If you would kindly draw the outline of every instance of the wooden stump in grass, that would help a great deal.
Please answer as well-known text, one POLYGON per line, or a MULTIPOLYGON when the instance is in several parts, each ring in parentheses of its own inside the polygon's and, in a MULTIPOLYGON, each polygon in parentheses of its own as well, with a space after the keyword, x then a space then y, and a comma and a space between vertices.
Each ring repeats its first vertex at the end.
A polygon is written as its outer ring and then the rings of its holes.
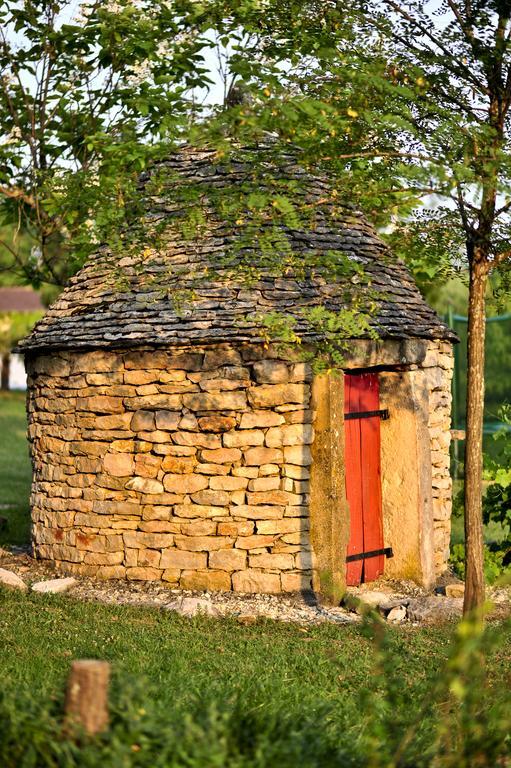
POLYGON ((110 675, 110 664, 104 661, 92 660, 77 660, 72 662, 70 674, 68 679, 65 704, 65 721, 67 726, 76 725, 89 735, 101 733, 107 729, 109 720, 108 707, 108 691, 110 675))

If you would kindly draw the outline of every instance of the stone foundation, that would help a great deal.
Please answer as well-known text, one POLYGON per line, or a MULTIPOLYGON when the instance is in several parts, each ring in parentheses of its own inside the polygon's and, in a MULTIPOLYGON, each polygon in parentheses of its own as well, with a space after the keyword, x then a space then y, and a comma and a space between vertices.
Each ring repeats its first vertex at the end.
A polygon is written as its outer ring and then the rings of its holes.
MULTIPOLYGON (((307 364, 282 360, 260 346, 219 347, 215 349, 69 352, 27 358, 29 431, 34 472, 31 500, 35 556, 53 561, 64 571, 97 577, 163 581, 179 588, 273 593, 311 589, 313 562, 309 533, 310 464, 315 414, 311 405, 311 370, 307 364)), ((406 367, 422 367, 429 389, 429 428, 433 465, 434 558, 437 572, 443 571, 448 551, 450 492, 448 462, 451 356, 450 343, 429 343, 423 362, 406 367)))

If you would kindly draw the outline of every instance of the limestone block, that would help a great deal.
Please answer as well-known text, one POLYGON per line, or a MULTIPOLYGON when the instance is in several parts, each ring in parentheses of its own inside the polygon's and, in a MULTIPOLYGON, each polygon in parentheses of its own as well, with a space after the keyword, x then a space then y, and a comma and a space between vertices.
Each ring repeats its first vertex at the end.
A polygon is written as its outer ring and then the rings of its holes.
POLYGON ((231 514, 235 517, 239 517, 257 520, 264 520, 269 519, 273 520, 283 518, 284 509, 282 506, 248 505, 238 505, 240 506, 231 507, 231 514))
POLYGON ((141 352, 131 352, 125 355, 124 364, 127 370, 139 369, 143 370, 150 369, 157 369, 166 370, 170 369, 193 370, 199 370, 203 359, 201 354, 169 352, 161 350, 150 350, 141 352))
POLYGON ((144 477, 134 477, 126 483, 126 489, 136 491, 147 494, 161 494, 164 490, 164 486, 159 481, 144 477))
POLYGON ((266 410, 253 410, 242 414, 240 424, 240 429, 247 429, 273 427, 278 426, 285 423, 285 419, 282 415, 272 411, 266 410))
POLYGON ((266 573, 252 569, 247 569, 233 573, 232 580, 233 590, 242 593, 279 593, 281 590, 280 574, 266 573))
POLYGON ((200 463, 196 465, 195 470, 196 473, 203 474, 210 476, 225 476, 229 474, 229 466, 225 465, 206 463, 200 463))
MULTIPOLYGON (((149 395, 158 394, 159 388, 154 384, 149 384, 145 385, 136 387, 136 391, 129 394, 136 395, 134 394, 141 395, 149 395)), ((160 391, 166 391, 162 386, 160 391)))
POLYGON ((309 521, 301 518, 282 518, 284 519, 266 520, 261 520, 256 523, 256 529, 258 534, 286 534, 309 530, 309 521))
POLYGON ((249 481, 248 486, 248 491, 260 492, 264 492, 272 490, 277 490, 280 486, 280 477, 276 476, 269 476, 254 479, 249 481))
POLYGON ((266 445, 270 447, 292 446, 308 444, 311 444, 313 440, 313 430, 311 424, 292 424, 268 429, 265 439, 266 445))
POLYGON ((154 520, 152 521, 144 522, 137 524, 137 529, 143 532, 152 533, 181 533, 181 527, 179 523, 171 520, 154 520))
POLYGON ((190 413, 186 413, 180 420, 178 426, 180 430, 197 431, 198 429, 198 421, 195 415, 190 413))
MULTIPOLYGON (((156 504, 148 504, 143 506, 142 510, 142 519, 145 521, 170 521, 172 514, 171 506, 163 505, 156 504)), ((182 503, 184 498, 183 496, 168 494, 169 498, 173 499, 172 503, 175 504, 182 503)))
POLYGON ((263 464, 272 463, 280 464, 283 460, 283 454, 282 450, 276 448, 260 447, 255 447, 249 449, 244 452, 245 462, 247 466, 259 466, 263 464))
POLYGON ((185 589, 211 591, 231 591, 231 579, 230 574, 223 571, 215 571, 211 570, 203 571, 185 571, 181 573, 180 584, 181 588, 185 589))
POLYGON ((171 383, 173 384, 158 384, 158 392, 171 395, 176 394, 195 392, 198 391, 198 386, 189 381, 185 380, 186 381, 171 383))
POLYGON ((119 565, 123 563, 124 557, 124 551, 119 552, 107 552, 103 553, 97 552, 86 552, 82 561, 86 564, 95 565, 119 565))
POLYGON ((170 437, 168 433, 164 431, 160 430, 156 430, 149 432, 139 432, 139 439, 144 442, 151 443, 159 443, 166 444, 170 442, 170 437))
POLYGON ((237 549, 248 550, 255 550, 272 546, 276 538, 274 535, 259 535, 255 534, 253 535, 241 535, 236 539, 235 546, 237 549))
POLYGON ((433 519, 436 521, 446 521, 450 520, 451 514, 451 505, 450 501, 445 501, 433 499, 433 519))
POLYGON ((160 370, 157 372, 159 381, 163 383, 176 382, 184 381, 186 378, 186 372, 181 370, 173 369, 175 370, 160 370))
POLYGON ((294 556, 291 554, 258 554, 249 556, 249 568, 259 568, 277 570, 291 570, 294 566, 294 556))
MULTIPOLYGON (((85 457, 78 456, 75 460, 75 468, 78 473, 94 473, 100 471, 101 466, 101 462, 99 458, 90 459, 85 457)), ((48 473, 43 469, 40 470, 40 476, 46 479, 56 481, 64 479, 65 475, 62 473, 57 473, 55 467, 50 467, 48 473)))
POLYGON ((245 489, 249 482, 248 478, 228 476, 213 476, 209 482, 209 487, 213 490, 236 491, 245 489))
POLYGON ((232 467, 232 475, 236 477, 253 478, 258 477, 259 471, 257 466, 253 466, 249 467, 245 466, 238 467, 232 467))
POLYGON ((145 396, 125 397, 124 402, 125 408, 132 411, 143 410, 165 410, 176 411, 181 409, 183 396, 179 394, 154 394, 145 396))
POLYGON ((190 518, 212 518, 225 516, 227 513, 227 509, 223 507, 210 506, 204 505, 193 504, 177 504, 174 508, 174 514, 179 517, 190 518))
POLYGON ((199 520, 188 522, 182 522, 179 526, 179 532, 186 536, 209 536, 214 535, 217 531, 217 523, 211 520, 199 520))
POLYGON ((100 395, 94 395, 89 397, 82 397, 77 399, 76 404, 76 409, 101 414, 111 414, 120 413, 124 412, 123 401, 121 397, 116 397, 100 395))
MULTIPOLYGON (((169 455, 176 456, 193 456, 197 453, 197 449, 193 446, 179 445, 174 445, 152 444, 151 448, 154 453, 165 456, 169 455)), ((137 450, 140 450, 138 443, 137 445, 137 450)))
POLYGON ((152 549, 161 549, 173 546, 174 542, 174 537, 172 534, 162 533, 148 533, 138 531, 123 533, 124 546, 133 549, 149 548, 152 549))
POLYGON ((228 463, 233 463, 239 461, 242 455, 241 451, 237 448, 220 448, 212 450, 201 450, 201 457, 202 461, 209 463, 221 464, 228 463))
POLYGON ((284 458, 286 463, 291 464, 305 466, 309 466, 312 462, 311 452, 309 446, 305 445, 301 446, 284 446, 284 458))
POLYGON ((236 447, 259 446, 263 445, 265 438, 264 432, 260 430, 242 430, 224 433, 223 437, 223 445, 226 447, 236 447))
POLYGON ((246 395, 244 391, 234 391, 230 392, 206 393, 183 395, 183 402, 184 406, 192 411, 234 411, 245 410, 247 406, 246 395))
POLYGON ((137 385, 144 385, 151 384, 159 380, 159 371, 152 369, 154 370, 130 370, 124 372, 124 381, 126 384, 137 385))
POLYGON ((163 483, 165 490, 172 493, 185 494, 191 494, 207 488, 209 484, 208 478, 202 475, 184 474, 166 474, 163 479, 163 483))
POLYGON ((163 581, 171 583, 177 585, 178 583, 181 572, 179 569, 166 569, 163 573, 162 577, 161 577, 163 581))
POLYGON ((131 422, 132 417, 131 413, 123 413, 121 414, 107 415, 94 417, 94 425, 96 429, 101 431, 106 430, 128 430, 131 422))
POLYGON ((136 567, 138 563, 138 556, 139 550, 135 549, 125 549, 125 556, 124 563, 126 567, 136 567))
POLYGON ((280 537, 279 542, 286 544, 303 547, 309 546, 310 542, 310 536, 309 531, 301 531, 301 530, 294 533, 284 534, 280 537))
POLYGON ((182 569, 199 569, 206 568, 207 562, 207 554, 204 552, 196 552, 173 549, 169 549, 162 552, 160 563, 161 568, 182 569))
POLYGON ((121 565, 103 565, 98 567, 94 567, 94 570, 88 575, 93 575, 94 578, 103 579, 124 579, 126 576, 126 568, 121 565))
POLYGON ((246 494, 244 490, 238 490, 231 492, 231 504, 236 505, 244 505, 246 502, 246 494))
POLYGON ((247 495, 247 504, 252 505, 264 504, 288 506, 289 505, 299 505, 303 497, 283 490, 270 490, 268 491, 264 491, 249 493, 247 495))
POLYGON ((117 534, 109 535, 110 536, 98 535, 100 536, 86 534, 80 531, 76 531, 76 545, 77 549, 96 552, 119 552, 123 546, 123 540, 121 535, 117 534))
POLYGON ((312 575, 310 572, 302 571, 286 571, 281 574, 282 592, 296 592, 306 590, 311 590, 312 586, 312 575))
POLYGON ((209 556, 209 567, 227 571, 231 571, 245 569, 247 556, 245 552, 239 549, 220 549, 222 550, 212 551, 209 556))
POLYGON ((224 365, 241 365, 241 355, 237 350, 227 347, 221 347, 206 351, 204 358, 204 370, 214 369, 224 365))
POLYGON ((242 521, 229 521, 219 522, 217 529, 219 534, 222 535, 235 537, 242 536, 247 536, 253 533, 255 524, 251 521, 246 520, 242 521))
POLYGON ((263 464, 259 466, 259 470, 258 475, 259 477, 276 476, 274 475, 280 476, 280 466, 277 464, 270 463, 268 464, 263 464))
POLYGON ((230 502, 230 494, 225 491, 208 488, 195 493, 191 497, 193 502, 199 504, 215 506, 227 506, 230 502))
POLYGON ((234 543, 234 539, 217 535, 218 536, 193 536, 175 535, 175 544, 178 549, 196 552, 210 551, 232 547, 234 543))
POLYGON ((168 430, 172 431, 177 429, 181 416, 180 412, 165 410, 157 410, 154 415, 156 427, 159 430, 168 430))
POLYGON ((311 382, 313 373, 312 370, 312 366, 308 363, 303 362, 299 362, 292 365, 290 371, 289 382, 311 382))
POLYGON ((44 374, 51 376, 62 377, 66 377, 70 375, 71 369, 70 363, 66 360, 54 354, 50 356, 38 356, 33 363, 35 373, 44 374))
POLYGON ((444 379, 445 375, 443 370, 438 367, 432 367, 425 370, 427 385, 430 390, 442 389, 444 385, 444 379))
POLYGON ((206 434, 186 432, 174 432, 172 436, 173 442, 178 445, 182 445, 200 447, 212 450, 221 448, 222 444, 221 437, 216 434, 206 434))
POLYGON ((148 454, 143 454, 135 456, 135 475, 147 478, 156 478, 157 475, 162 463, 160 457, 155 456, 148 454))
POLYGON ((193 472, 197 463, 195 458, 185 457, 177 457, 168 455, 164 458, 162 464, 162 468, 165 472, 169 472, 175 474, 188 474, 193 472))
POLYGON ((5 587, 15 590, 25 591, 29 590, 26 584, 18 575, 13 572, 3 568, 0 568, 0 584, 5 587))
POLYGON ((203 379, 198 383, 201 390, 208 392, 223 391, 223 392, 245 388, 251 383, 248 378, 236 380, 237 379, 219 378, 209 378, 207 379, 203 379))
POLYGON ((134 568, 126 568, 126 578, 129 580, 152 581, 161 579, 162 571, 159 569, 151 567, 136 567, 134 568))
POLYGON ((253 366, 254 375, 257 382, 263 384, 275 384, 286 383, 289 379, 289 369, 287 364, 282 361, 276 360, 260 360, 262 361, 255 362, 253 366))
POLYGON ((217 433, 229 431, 236 425, 236 420, 234 417, 230 417, 217 415, 213 415, 209 416, 205 416, 198 419, 198 426, 201 431, 217 433))
POLYGON ((144 567, 148 567, 159 568, 161 556, 161 552, 156 550, 150 549, 140 549, 138 553, 138 566, 144 567))
POLYGON ((310 386, 303 384, 269 384, 254 387, 249 390, 248 395, 249 403, 256 408, 278 406, 290 403, 308 403, 310 395, 310 386))
POLYGON ((120 453, 133 453, 135 449, 135 441, 130 439, 115 439, 110 444, 110 450, 120 453))
POLYGON ((32 584, 31 590, 40 593, 54 594, 67 592, 70 589, 77 583, 75 578, 71 577, 63 578, 40 581, 32 584))

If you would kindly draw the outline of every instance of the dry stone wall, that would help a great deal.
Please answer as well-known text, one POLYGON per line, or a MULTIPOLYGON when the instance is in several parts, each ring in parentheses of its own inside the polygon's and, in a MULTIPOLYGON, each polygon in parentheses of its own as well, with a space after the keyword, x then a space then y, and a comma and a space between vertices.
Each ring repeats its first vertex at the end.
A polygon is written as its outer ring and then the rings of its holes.
MULTIPOLYGON (((312 554, 309 536, 309 485, 314 415, 311 409, 311 369, 306 363, 285 361, 258 344, 237 347, 225 346, 168 352, 164 350, 64 352, 27 358, 29 428, 34 474, 32 492, 33 538, 36 557, 52 560, 64 571, 99 577, 162 581, 187 589, 234 590, 244 592, 284 592, 311 588, 312 554)), ((425 370, 429 395, 429 431, 432 465, 435 570, 444 571, 449 551, 451 499, 449 460, 452 349, 449 342, 429 342, 421 367, 425 370)))
POLYGON ((63 353, 29 359, 29 435, 35 472, 31 499, 35 556, 52 560, 65 571, 106 578, 159 579, 181 588, 267 592, 292 591, 310 587, 311 573, 308 509, 310 447, 313 437, 312 414, 309 408, 311 371, 308 365, 261 357, 269 355, 261 347, 247 347, 237 350, 229 347, 177 352, 160 351, 63 353))
POLYGON ((451 343, 442 341, 428 343, 427 355, 421 365, 426 372, 429 394, 429 420, 428 424, 431 447, 432 475, 432 498, 433 512, 435 573, 439 575, 445 571, 449 554, 451 527, 452 493, 452 480, 450 475, 451 407, 452 403, 451 384, 454 366, 453 349, 451 343))

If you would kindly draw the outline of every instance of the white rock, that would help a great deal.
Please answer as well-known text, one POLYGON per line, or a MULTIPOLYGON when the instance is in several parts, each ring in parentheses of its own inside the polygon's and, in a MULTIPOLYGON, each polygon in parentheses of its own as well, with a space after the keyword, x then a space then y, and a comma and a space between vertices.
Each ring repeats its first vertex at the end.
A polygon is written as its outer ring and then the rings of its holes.
POLYGON ((213 604, 211 601, 199 598, 186 597, 181 599, 182 600, 174 605, 172 609, 184 616, 190 617, 194 617, 200 614, 204 615, 215 616, 219 615, 218 609, 213 604))
POLYGON ((405 606, 399 606, 392 608, 389 612, 387 616, 387 621, 390 623, 401 623, 405 619, 407 611, 405 606))
POLYGON ((70 589, 77 583, 75 578, 71 577, 62 578, 37 582, 32 585, 32 591, 43 593, 51 593, 53 594, 66 592, 70 589))
POLYGON ((26 591, 28 588, 25 582, 18 576, 14 573, 6 569, 0 568, 0 584, 6 587, 13 589, 18 589, 24 591, 26 591))

